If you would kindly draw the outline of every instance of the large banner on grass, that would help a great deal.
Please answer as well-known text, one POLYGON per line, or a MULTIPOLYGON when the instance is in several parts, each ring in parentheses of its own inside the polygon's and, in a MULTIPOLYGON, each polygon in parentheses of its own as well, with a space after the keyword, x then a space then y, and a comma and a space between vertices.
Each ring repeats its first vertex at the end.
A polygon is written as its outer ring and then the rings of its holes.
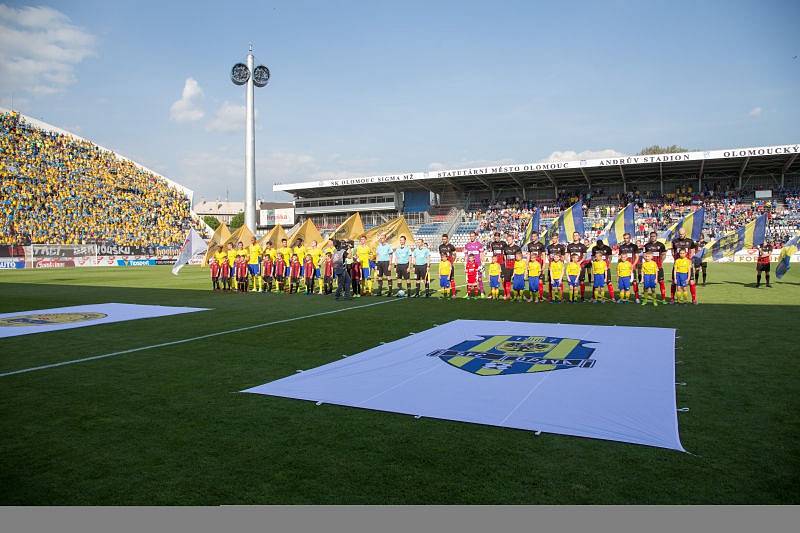
POLYGON ((634 443, 683 451, 678 432, 675 391, 674 351, 675 329, 620 327, 493 321, 457 320, 332 363, 242 391, 419 416, 634 443))
POLYGON ((204 308, 180 307, 115 303, 105 303, 9 313, 0 314, 0 338, 68 329, 124 321, 173 315, 208 310, 204 308))

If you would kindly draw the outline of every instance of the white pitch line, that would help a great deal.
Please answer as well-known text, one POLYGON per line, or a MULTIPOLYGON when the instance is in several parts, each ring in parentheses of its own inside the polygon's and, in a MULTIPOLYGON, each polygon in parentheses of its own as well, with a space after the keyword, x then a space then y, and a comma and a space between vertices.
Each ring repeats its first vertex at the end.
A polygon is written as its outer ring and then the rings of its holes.
POLYGON ((157 348, 171 346, 238 332, 246 331, 268 326, 286 323, 299 320, 334 314, 351 310, 360 309, 405 300, 398 298, 392 298, 392 299, 339 309, 302 316, 285 319, 218 332, 203 335, 184 339, 135 348, 104 354, 23 369, 0 373, 0 378, 18 374, 26 373, 101 359, 157 348))

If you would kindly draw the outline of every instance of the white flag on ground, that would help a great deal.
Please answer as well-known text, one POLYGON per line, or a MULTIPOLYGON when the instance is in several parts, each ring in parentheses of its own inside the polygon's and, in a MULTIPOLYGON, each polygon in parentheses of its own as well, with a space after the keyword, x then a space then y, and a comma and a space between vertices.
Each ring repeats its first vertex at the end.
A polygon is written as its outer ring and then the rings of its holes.
POLYGON ((197 255, 204 254, 208 247, 206 242, 202 238, 194 229, 191 229, 182 246, 178 257, 172 271, 173 275, 178 275, 179 271, 194 257, 197 255))
POLYGON ((426 417, 633 443, 683 451, 678 432, 675 378, 675 329, 471 320, 456 320, 330 363, 242 391, 247 392, 426 417))

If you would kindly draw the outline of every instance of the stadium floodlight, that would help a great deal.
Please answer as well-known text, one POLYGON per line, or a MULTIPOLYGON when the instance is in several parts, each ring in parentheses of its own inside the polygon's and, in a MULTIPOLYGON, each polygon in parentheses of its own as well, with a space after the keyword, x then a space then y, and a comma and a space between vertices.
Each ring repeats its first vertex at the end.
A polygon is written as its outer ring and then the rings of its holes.
POLYGON ((265 87, 270 80, 270 71, 265 65, 254 66, 254 60, 251 43, 245 63, 236 63, 231 69, 231 81, 236 85, 246 85, 246 117, 245 162, 245 225, 255 234, 257 225, 256 216, 255 168, 255 134, 254 99, 254 87, 265 87))
POLYGON ((247 66, 243 63, 237 63, 232 67, 231 78, 232 82, 237 85, 243 85, 249 80, 250 76, 250 72, 247 66))

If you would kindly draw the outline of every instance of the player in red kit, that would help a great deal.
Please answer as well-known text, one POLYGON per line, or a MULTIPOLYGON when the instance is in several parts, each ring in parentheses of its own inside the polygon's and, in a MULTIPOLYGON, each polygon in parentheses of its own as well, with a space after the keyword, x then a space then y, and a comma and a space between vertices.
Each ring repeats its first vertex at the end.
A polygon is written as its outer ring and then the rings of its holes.
POLYGON ((237 257, 234 263, 235 275, 237 280, 239 292, 247 292, 248 288, 248 277, 249 273, 247 259, 241 255, 237 257))
POLYGON ((766 287, 771 287, 770 282, 770 263, 773 247, 769 242, 765 241, 762 245, 758 247, 758 256, 756 266, 757 281, 756 282, 756 288, 760 288, 762 273, 766 276, 766 287))
POLYGON ((469 254, 465 265, 465 269, 467 281, 467 293, 469 297, 479 297, 478 280, 478 276, 480 268, 480 265, 473 254, 469 254))
POLYGON ((261 270, 263 285, 261 291, 271 293, 272 289, 274 268, 274 264, 271 256, 269 253, 265 253, 262 262, 261 270))
POLYGON ((301 264, 296 254, 292 254, 291 261, 289 266, 290 285, 289 290, 290 294, 293 293, 298 292, 299 288, 299 283, 301 271, 301 264))
POLYGON ((327 252, 321 269, 323 277, 323 289, 325 294, 333 294, 333 265, 332 254, 329 252, 327 252))
POLYGON ((274 277, 276 282, 276 286, 279 292, 285 292, 285 276, 287 265, 284 258, 282 254, 278 253, 274 265, 274 277))
MULTIPOLYGON (((360 297, 361 292, 362 288, 361 286, 362 276, 362 266, 357 256, 356 256, 350 266, 351 287, 354 297, 360 297)), ((398 291, 399 289, 400 281, 398 284, 398 291)))
POLYGON ((212 290, 219 290, 220 286, 219 285, 220 270, 221 271, 220 265, 215 258, 212 258, 209 265, 212 283, 212 290))
POLYGON ((306 291, 306 295, 312 295, 313 293, 314 283, 316 271, 311 255, 306 255, 303 265, 303 271, 305 282, 306 291))
POLYGON ((228 291, 231 289, 230 282, 230 268, 227 262, 227 259, 222 259, 224 260, 218 263, 220 267, 220 278, 223 291, 228 291))

